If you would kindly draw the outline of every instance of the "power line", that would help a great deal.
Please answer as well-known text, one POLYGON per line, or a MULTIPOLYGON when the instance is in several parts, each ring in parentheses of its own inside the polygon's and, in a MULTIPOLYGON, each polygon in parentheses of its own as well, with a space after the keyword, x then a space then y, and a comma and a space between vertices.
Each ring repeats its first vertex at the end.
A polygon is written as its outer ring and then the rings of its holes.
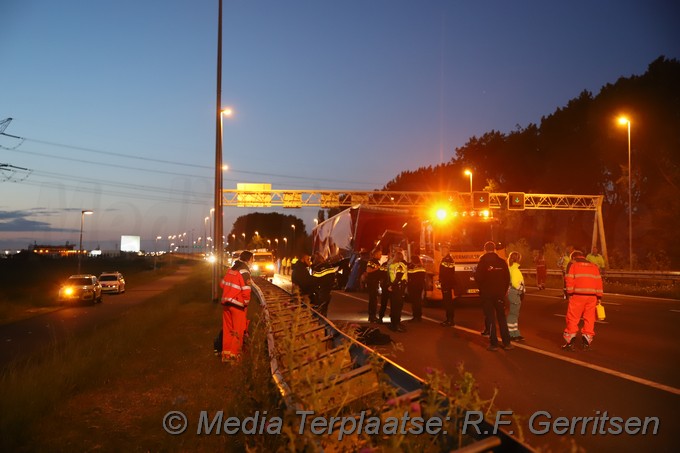
MULTIPOLYGON (((77 146, 42 140, 23 137, 11 136, 11 137, 20 139, 24 141, 82 151, 103 155, 139 160, 150 162, 158 163, 203 169, 212 170, 215 168, 210 166, 160 159, 146 157, 137 155, 133 155, 99 150, 92 148, 77 146)), ((345 180, 323 177, 313 177, 297 175, 290 175, 235 169, 230 169, 230 172, 251 175, 270 177, 276 177, 295 180, 297 181, 301 180, 321 182, 332 182, 346 184, 360 184, 368 186, 376 186, 371 182, 345 180)), ((10 150, 16 150, 22 143, 13 148, 4 148, 10 150)), ((50 157, 59 158, 56 156, 44 155, 50 157)))

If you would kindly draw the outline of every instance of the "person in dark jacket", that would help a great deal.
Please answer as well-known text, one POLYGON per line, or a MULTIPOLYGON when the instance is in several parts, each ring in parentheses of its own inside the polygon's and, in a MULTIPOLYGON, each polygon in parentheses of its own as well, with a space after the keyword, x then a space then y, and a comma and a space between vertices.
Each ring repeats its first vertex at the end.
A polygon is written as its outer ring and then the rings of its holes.
POLYGON ((312 278, 310 270, 311 264, 311 259, 309 255, 305 254, 292 266, 291 280, 293 287, 293 293, 297 295, 304 296, 313 297, 313 289, 314 282, 312 278))
POLYGON ((370 323, 374 323, 378 322, 377 313, 378 305, 379 287, 381 278, 380 265, 380 261, 382 257, 382 251, 378 248, 373 250, 371 257, 367 262, 365 274, 365 279, 368 291, 368 320, 370 323))
POLYGON ((401 316, 404 299, 404 293, 407 287, 408 275, 408 270, 402 251, 396 251, 392 261, 388 266, 388 277, 389 283, 388 290, 390 294, 389 298, 390 306, 390 322, 389 329, 398 332, 405 332, 406 328, 401 322, 401 316))
POLYGON ((378 276, 380 287, 381 292, 379 313, 377 321, 379 323, 383 323, 383 319, 386 313, 387 307, 389 303, 390 296, 390 292, 388 291, 389 283, 388 272, 388 268, 389 260, 381 264, 378 272, 378 276))
POLYGON ((312 268, 312 275, 314 291, 315 295, 313 303, 313 307, 323 316, 327 316, 329 306, 331 299, 331 292, 336 283, 336 266, 331 263, 330 260, 326 260, 320 253, 315 253, 312 268))
POLYGON ((504 302, 510 283, 510 275, 507 263, 496 252, 495 242, 485 242, 484 249, 485 253, 480 259, 475 272, 475 279, 479 287, 479 293, 485 315, 486 325, 485 329, 489 331, 490 343, 488 350, 493 351, 498 350, 499 346, 496 330, 496 319, 500 332, 503 350, 514 349, 511 343, 504 307, 504 302))
POLYGON ((422 264, 419 256, 414 254, 408 266, 407 293, 413 314, 413 318, 412 321, 418 322, 422 321, 422 314, 423 294, 425 289, 426 273, 426 269, 422 264))
POLYGON ((450 250, 448 246, 442 246, 441 249, 442 259, 439 266, 439 278, 442 294, 442 301, 446 315, 446 319, 440 324, 445 327, 451 327, 455 325, 454 317, 455 311, 454 303, 455 281, 455 262, 453 258, 450 254, 450 250))

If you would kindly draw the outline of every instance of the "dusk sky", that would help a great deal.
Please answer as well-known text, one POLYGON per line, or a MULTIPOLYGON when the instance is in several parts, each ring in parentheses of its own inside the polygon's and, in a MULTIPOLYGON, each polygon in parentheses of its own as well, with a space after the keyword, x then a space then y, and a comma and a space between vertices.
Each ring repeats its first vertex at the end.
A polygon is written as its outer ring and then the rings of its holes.
MULTIPOLYGON (((494 130, 505 132, 537 122, 586 90, 597 94, 604 84, 643 73, 657 57, 680 58, 680 12, 676 1, 475 1, 449 0, 224 1, 222 102, 236 111, 224 124, 225 189, 235 189, 237 182, 268 182, 276 189, 378 190, 402 171, 447 162, 470 138, 494 130)), ((30 244, 78 243, 82 209, 95 211, 85 219, 83 248, 117 249, 121 235, 141 235, 142 247, 152 251, 155 237, 189 232, 195 238, 204 235, 204 220, 213 204, 217 25, 218 0, 116 0, 2 0, 0 11, 0 119, 13 118, 4 132, 23 139, 0 135, 0 250, 25 248, 30 244)), ((281 211, 302 218, 310 232, 317 209, 281 211)), ((225 207, 225 231, 236 218, 250 211, 225 207)), ((460 191, 467 191, 468 179, 461 174, 460 191)))

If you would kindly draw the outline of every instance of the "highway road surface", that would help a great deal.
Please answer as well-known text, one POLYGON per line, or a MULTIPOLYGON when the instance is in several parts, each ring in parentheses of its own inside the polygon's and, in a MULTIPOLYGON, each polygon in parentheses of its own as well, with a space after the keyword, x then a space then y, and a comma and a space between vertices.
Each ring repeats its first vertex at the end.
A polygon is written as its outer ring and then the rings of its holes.
MULTIPOLYGON (((430 369, 437 369, 456 377, 459 362, 475 376, 483 398, 492 398, 494 386, 499 390, 494 405, 499 409, 511 411, 521 417, 521 421, 504 427, 516 434, 522 429, 527 442, 536 447, 546 447, 554 451, 569 451, 572 442, 589 451, 678 451, 677 428, 680 424, 680 344, 677 326, 680 322, 680 301, 605 294, 606 320, 596 324, 596 336, 590 351, 561 351, 566 305, 559 290, 529 288, 522 306, 519 323, 525 343, 513 343, 515 350, 491 352, 487 350, 488 338, 482 337, 483 318, 478 298, 463 299, 456 308, 456 327, 450 328, 440 327, 444 314, 440 306, 425 307, 423 322, 410 322, 410 305, 405 305, 406 333, 388 331, 386 324, 378 327, 402 346, 398 348, 381 346, 377 349, 411 372, 424 378, 430 369), (572 428, 575 435, 562 434, 563 430, 572 428), (558 417, 566 417, 567 421, 561 420, 554 424, 558 417), (636 428, 637 418, 642 423, 636 428)), ((334 291, 329 312, 329 319, 340 326, 347 322, 367 324, 367 293, 334 291)), ((285 287, 285 280, 274 281, 285 287)))

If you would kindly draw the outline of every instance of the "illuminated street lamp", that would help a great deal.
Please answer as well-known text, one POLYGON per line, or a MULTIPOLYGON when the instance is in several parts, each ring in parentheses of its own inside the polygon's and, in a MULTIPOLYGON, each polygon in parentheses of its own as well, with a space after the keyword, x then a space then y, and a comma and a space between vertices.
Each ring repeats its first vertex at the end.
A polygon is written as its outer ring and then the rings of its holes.
POLYGON ((157 236, 155 241, 154 252, 154 270, 156 270, 157 264, 158 247, 157 246, 158 240, 162 238, 161 236, 157 236))
POLYGON ((283 237, 284 245, 284 253, 286 256, 288 252, 287 249, 287 238, 285 237, 283 237))
POLYGON ((632 270, 633 266, 632 230, 632 179, 631 156, 631 122, 627 117, 623 116, 618 118, 619 125, 627 125, 628 143, 628 213, 629 233, 628 231, 629 239, 629 270, 632 270))
POLYGON ((83 226, 84 222, 84 216, 93 214, 93 211, 89 210, 82 210, 81 213, 80 231, 80 235, 78 255, 78 270, 77 274, 80 274, 81 270, 81 258, 83 250, 82 249, 83 226))
MULTIPOLYGON (((217 301, 219 290, 219 282, 221 275, 223 264, 223 246, 224 242, 223 227, 223 172, 225 168, 222 161, 223 143, 223 116, 230 117, 234 114, 232 108, 221 108, 221 55, 218 55, 218 91, 217 102, 218 108, 216 149, 215 164, 215 181, 214 208, 215 212, 214 223, 214 247, 216 254, 216 262, 213 271, 212 300, 217 301)), ((221 14, 222 4, 220 1, 219 36, 219 52, 221 52, 221 14)))
POLYGON ((471 171, 468 169, 467 168, 464 172, 465 175, 469 176, 470 193, 474 192, 473 191, 472 176, 473 175, 471 171))
POLYGON ((292 232, 293 232, 292 235, 291 250, 294 250, 295 248, 295 240, 296 228, 294 224, 291 224, 292 232))

